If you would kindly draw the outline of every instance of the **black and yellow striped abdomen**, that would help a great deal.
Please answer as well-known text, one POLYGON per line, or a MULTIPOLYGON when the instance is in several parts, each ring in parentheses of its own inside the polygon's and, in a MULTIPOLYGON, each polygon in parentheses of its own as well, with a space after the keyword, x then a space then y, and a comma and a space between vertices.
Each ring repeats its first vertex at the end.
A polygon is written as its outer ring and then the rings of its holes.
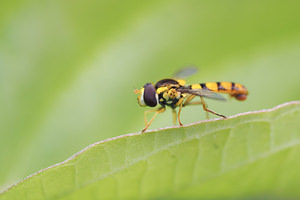
POLYGON ((204 89, 209 90, 215 92, 222 93, 226 93, 235 98, 238 100, 246 100, 248 93, 248 89, 247 91, 246 87, 241 84, 232 82, 209 82, 207 83, 193 84, 189 86, 192 89, 204 89))

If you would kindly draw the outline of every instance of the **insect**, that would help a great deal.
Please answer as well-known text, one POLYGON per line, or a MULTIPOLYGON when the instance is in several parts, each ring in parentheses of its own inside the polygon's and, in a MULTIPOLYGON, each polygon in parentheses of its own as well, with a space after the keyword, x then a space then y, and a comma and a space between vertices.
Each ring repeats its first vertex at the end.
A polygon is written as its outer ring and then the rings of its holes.
POLYGON ((160 113, 165 111, 167 106, 172 108, 173 118, 174 125, 177 121, 181 127, 182 125, 180 118, 180 114, 183 107, 190 105, 202 105, 203 109, 208 113, 211 113, 220 117, 226 118, 226 116, 217 113, 209 109, 207 105, 204 100, 204 98, 209 98, 217 100, 226 101, 226 99, 218 93, 224 93, 228 94, 236 99, 240 101, 246 100, 248 95, 248 91, 245 86, 241 84, 232 82, 212 82, 186 85, 186 81, 182 80, 193 74, 197 71, 196 68, 185 68, 176 73, 173 78, 162 79, 155 84, 150 83, 146 83, 141 90, 136 89, 134 92, 139 95, 137 99, 140 106, 145 106, 154 107, 159 106, 159 108, 154 109, 145 111, 144 115, 145 123, 145 127, 142 132, 146 131, 151 124, 155 117, 160 113), (148 123, 147 119, 147 113, 155 112, 152 118, 148 123), (191 101, 196 97, 200 97, 200 101, 191 101), (176 107, 179 107, 178 114, 176 112, 176 107))

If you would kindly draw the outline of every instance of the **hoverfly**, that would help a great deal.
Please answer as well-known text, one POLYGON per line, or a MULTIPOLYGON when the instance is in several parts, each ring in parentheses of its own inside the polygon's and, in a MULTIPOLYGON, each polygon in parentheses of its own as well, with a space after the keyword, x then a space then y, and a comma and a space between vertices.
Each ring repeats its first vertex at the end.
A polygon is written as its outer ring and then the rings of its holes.
POLYGON ((159 105, 160 107, 156 109, 150 110, 145 111, 144 115, 145 123, 145 127, 142 132, 146 131, 156 116, 156 115, 165 111, 167 106, 172 108, 173 116, 173 121, 175 125, 178 118, 179 126, 183 126, 180 119, 181 108, 190 105, 202 105, 203 109, 208 113, 211 113, 220 117, 226 118, 225 116, 208 109, 207 105, 204 100, 204 98, 209 98, 217 100, 226 101, 224 97, 217 93, 226 93, 238 100, 242 101, 247 99, 248 91, 245 86, 241 84, 232 82, 212 82, 186 85, 186 81, 182 80, 198 71, 194 68, 189 68, 185 68, 181 70, 175 74, 174 78, 163 79, 159 81, 154 85, 151 83, 146 83, 141 90, 136 89, 134 92, 139 95, 137 99, 140 106, 145 106, 154 107, 159 105), (148 123, 146 115, 151 112, 156 112, 148 123), (200 101, 192 101, 196 96, 200 97, 200 101), (176 111, 177 106, 179 110, 177 115, 176 111))

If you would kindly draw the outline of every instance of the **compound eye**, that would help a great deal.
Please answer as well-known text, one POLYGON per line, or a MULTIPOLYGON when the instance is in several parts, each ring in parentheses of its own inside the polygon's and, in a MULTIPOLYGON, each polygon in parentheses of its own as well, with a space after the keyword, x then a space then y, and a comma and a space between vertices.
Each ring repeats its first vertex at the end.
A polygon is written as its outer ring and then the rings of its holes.
POLYGON ((146 105, 151 107, 155 107, 157 104, 158 99, 156 91, 154 87, 151 83, 146 83, 144 87, 144 91, 143 98, 146 105))

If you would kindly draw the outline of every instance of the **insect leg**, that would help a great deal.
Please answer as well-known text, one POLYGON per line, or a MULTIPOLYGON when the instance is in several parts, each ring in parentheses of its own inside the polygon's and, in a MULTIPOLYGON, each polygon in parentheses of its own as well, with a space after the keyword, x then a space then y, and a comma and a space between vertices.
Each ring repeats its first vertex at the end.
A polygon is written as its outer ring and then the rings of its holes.
POLYGON ((175 127, 177 120, 177 114, 175 109, 172 109, 173 119, 173 123, 175 127))
MULTIPOLYGON (((155 113, 150 121, 142 131, 143 132, 145 132, 147 129, 149 127, 156 116, 156 115, 165 111, 166 110, 165 107, 160 107, 162 108, 159 108, 155 110, 149 110, 149 112, 153 112, 156 111, 156 113, 155 113)), ((146 110, 145 112, 147 112, 146 110)))
POLYGON ((197 95, 192 95, 188 97, 185 101, 182 106, 193 105, 198 105, 203 103, 201 102, 191 102, 196 96, 197 95))
MULTIPOLYGON (((201 105, 204 104, 200 101, 195 101, 193 102, 188 102, 187 104, 183 104, 183 106, 197 105, 201 105)), ((206 114, 206 118, 209 119, 209 116, 207 111, 206 114)), ((206 106, 207 106, 207 105, 206 104, 206 106)))
POLYGON ((180 99, 179 100, 177 104, 178 106, 180 103, 180 107, 178 113, 178 121, 180 126, 183 126, 182 122, 181 124, 180 116, 181 110, 183 106, 183 97, 180 99))
POLYGON ((157 109, 154 109, 148 110, 144 112, 144 117, 145 125, 146 127, 148 123, 147 118, 147 114, 152 112, 156 112, 160 109, 155 108, 157 109))
POLYGON ((178 113, 178 121, 181 127, 182 125, 183 127, 183 125, 180 120, 180 115, 182 107, 183 104, 180 104, 180 107, 178 113))
POLYGON ((203 107, 204 110, 211 113, 221 117, 226 118, 226 116, 219 114, 211 110, 207 109, 207 106, 203 99, 204 98, 200 96, 203 107))
MULTIPOLYGON (((194 95, 192 95, 188 97, 184 103, 183 106, 194 105, 199 105, 203 104, 202 101, 197 101, 191 102, 191 100, 192 100, 197 96, 194 95)), ((209 116, 207 111, 206 114, 206 118, 209 119, 209 116)))

